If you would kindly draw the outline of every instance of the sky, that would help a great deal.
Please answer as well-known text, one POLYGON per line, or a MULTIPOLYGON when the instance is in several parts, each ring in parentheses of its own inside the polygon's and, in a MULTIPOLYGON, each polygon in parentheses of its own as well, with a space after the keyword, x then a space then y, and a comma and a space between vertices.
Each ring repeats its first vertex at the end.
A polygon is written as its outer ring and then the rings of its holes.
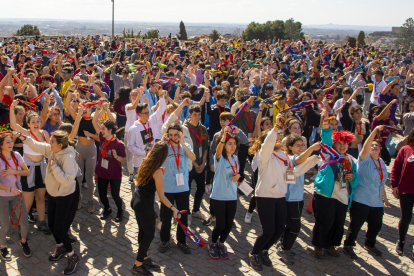
MULTIPOLYGON (((168 22, 177 22, 182 21, 191 23, 249 23, 253 21, 263 23, 267 21, 293 19, 305 25, 326 24, 330 23, 344 25, 383 26, 401 26, 408 18, 413 16, 414 1, 406 0, 395 0, 391 1, 381 0, 290 0, 210 0, 206 1, 182 0, 173 1, 169 0, 144 1, 130 0, 115 0, 115 20, 129 21, 168 22)), ((75 20, 112 20, 112 5, 111 0, 73 0, 69 1, 55 0, 13 0, 11 1, 2 1, 1 8, 1 18, 8 18, 70 19, 75 20)))

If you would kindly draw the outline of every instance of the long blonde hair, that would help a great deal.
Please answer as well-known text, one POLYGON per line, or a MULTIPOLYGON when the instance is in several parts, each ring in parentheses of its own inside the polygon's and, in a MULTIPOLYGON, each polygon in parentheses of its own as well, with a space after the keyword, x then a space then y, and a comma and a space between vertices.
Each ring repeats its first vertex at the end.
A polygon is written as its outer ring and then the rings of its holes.
POLYGON ((159 169, 166 159, 168 155, 168 143, 160 141, 153 146, 151 150, 145 158, 139 168, 136 180, 136 185, 146 185, 153 175, 155 171, 159 169))
MULTIPOLYGON (((269 129, 262 131, 258 137, 254 139, 254 140, 251 147, 249 148, 248 152, 250 155, 254 155, 258 153, 260 150, 263 143, 267 136, 270 131, 269 129)), ((282 146, 282 144, 280 143, 276 143, 274 149, 274 151, 278 151, 282 146)))

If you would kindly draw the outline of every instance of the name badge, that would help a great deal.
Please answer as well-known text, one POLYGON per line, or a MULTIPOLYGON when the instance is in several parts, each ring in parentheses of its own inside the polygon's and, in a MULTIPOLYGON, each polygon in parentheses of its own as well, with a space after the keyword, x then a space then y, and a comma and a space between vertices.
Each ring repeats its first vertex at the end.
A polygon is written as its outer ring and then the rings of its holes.
POLYGON ((250 195, 250 194, 253 190, 253 188, 248 184, 247 183, 244 179, 239 185, 238 187, 246 196, 250 195))
POLYGON ((179 173, 177 174, 176 175, 176 180, 177 186, 184 186, 184 182, 183 173, 179 173))
POLYGON ((152 149, 153 145, 152 143, 147 143, 145 146, 145 150, 148 151, 150 151, 152 149))
POLYGON ((348 188, 347 187, 347 186, 346 182, 342 182, 341 186, 341 190, 348 188))
POLYGON ((105 169, 108 169, 109 164, 108 160, 104 159, 102 159, 101 163, 101 167, 105 169))
POLYGON ((248 133, 248 139, 252 138, 252 133, 248 133))
POLYGON ((91 140, 91 138, 89 137, 87 137, 87 140, 91 140))
POLYGON ((286 184, 296 184, 296 177, 294 171, 290 169, 289 168, 286 172, 286 176, 285 180, 286 184))
POLYGON ((203 155, 202 146, 199 146, 199 157, 201 158, 203 155))

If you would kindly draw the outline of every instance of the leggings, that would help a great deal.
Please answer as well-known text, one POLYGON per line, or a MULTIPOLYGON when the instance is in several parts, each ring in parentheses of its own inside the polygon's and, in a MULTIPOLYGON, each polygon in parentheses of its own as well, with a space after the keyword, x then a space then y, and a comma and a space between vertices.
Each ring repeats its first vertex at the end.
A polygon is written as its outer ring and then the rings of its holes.
POLYGON ((313 207, 315 220, 315 224, 313 230, 312 245, 328 249, 333 246, 340 246, 342 239, 344 231, 344 225, 346 217, 348 206, 333 198, 326 197, 315 192, 313 202, 313 207))
POLYGON ((400 199, 401 217, 399 223, 398 230, 399 228, 399 241, 404 242, 406 238, 407 230, 408 232, 410 221, 411 223, 413 209, 414 201, 414 196, 413 192, 408 194, 401 194, 399 195, 400 199))
POLYGON ((121 181, 122 179, 111 180, 98 177, 98 187, 99 197, 104 207, 105 211, 109 209, 110 209, 110 207, 107 195, 107 190, 108 184, 110 184, 111 190, 111 194, 117 207, 118 214, 122 212, 122 200, 120 197, 120 193, 121 181))
POLYGON ((240 177, 239 181, 240 183, 244 180, 245 176, 244 171, 247 158, 252 162, 253 156, 248 154, 248 146, 243 144, 240 144, 238 158, 240 163, 240 167, 239 171, 240 177))
POLYGON ((251 254, 258 254, 265 250, 269 250, 272 245, 274 245, 283 233, 285 227, 287 216, 287 209, 286 202, 285 198, 270 198, 256 197, 257 205, 257 209, 262 227, 263 232, 256 240, 251 254))
POLYGON ((253 180, 252 182, 254 191, 253 192, 253 196, 250 201, 248 211, 249 213, 253 213, 253 212, 256 207, 256 198, 254 194, 255 193, 255 189, 257 184, 258 176, 258 168, 257 170, 253 172, 253 180))
POLYGON ((154 197, 141 197, 134 191, 131 203, 131 208, 134 210, 139 229, 138 234, 138 245, 139 243, 138 251, 136 259, 139 262, 143 262, 148 252, 150 246, 155 235, 155 225, 156 219, 154 215, 154 197))
POLYGON ((75 184, 76 187, 74 193, 64 196, 54 197, 50 195, 48 203, 48 224, 51 231, 55 239, 56 244, 63 244, 67 251, 68 252, 72 252, 73 250, 70 239, 68 233, 71 225, 75 217, 77 210, 79 200, 80 192, 79 184, 75 184))
POLYGON ((199 174, 195 171, 194 167, 189 174, 189 187, 191 192, 191 186, 192 180, 195 180, 197 187, 196 192, 194 198, 193 208, 193 212, 195 212, 199 211, 204 193, 205 191, 205 173, 204 171, 199 174))
POLYGON ((82 145, 78 143, 76 147, 77 152, 81 155, 81 160, 77 159, 77 162, 81 170, 82 175, 77 178, 79 185, 81 184, 83 179, 84 174, 87 183, 88 191, 88 199, 91 200, 93 199, 94 185, 94 176, 96 165, 96 160, 97 152, 95 144, 87 145, 82 145))
MULTIPOLYGON (((9 212, 10 206, 14 209, 20 197, 21 196, 12 196, 8 197, 0 197, 0 245, 6 245, 6 236, 9 228, 11 224, 10 219, 11 213, 9 212)), ((27 217, 27 211, 25 205, 24 197, 22 197, 23 201, 16 207, 15 216, 13 222, 16 223, 19 216, 20 205, 21 203, 22 205, 20 217, 20 221, 19 223, 21 231, 21 237, 26 240, 29 230, 29 225, 27 217)))
POLYGON ((237 206, 237 200, 231 200, 227 201, 219 200, 213 200, 213 207, 216 218, 216 224, 213 230, 212 235, 212 243, 217 243, 217 239, 222 243, 224 243, 231 231, 233 222, 235 217, 237 206))
POLYGON ((368 224, 365 241, 366 246, 374 247, 376 242, 376 238, 382 228, 383 216, 384 211, 383 207, 371 207, 367 205, 353 201, 350 210, 350 223, 344 243, 345 246, 356 246, 355 242, 358 236, 358 234, 364 223, 367 222, 368 224))
MULTIPOLYGON (((127 161, 126 159, 127 164, 127 168, 130 175, 133 174, 134 174, 133 157, 133 155, 131 151, 130 150, 126 150, 126 155, 127 161)), ((124 136, 124 142, 126 148, 128 144, 128 135, 126 132, 124 136)))
MULTIPOLYGON (((170 236, 171 230, 171 221, 173 214, 172 210, 163 204, 161 204, 160 217, 162 224, 160 232, 160 239, 162 242, 166 242, 170 241, 171 235, 170 236)), ((172 193, 165 193, 165 195, 173 205, 175 201, 176 208, 179 210, 189 210, 189 191, 186 192, 172 193)), ((177 225, 177 229, 176 236, 178 242, 182 244, 186 244, 186 236, 184 232, 181 227, 177 225)), ((180 221, 186 226, 188 226, 188 212, 181 215, 180 221)))
POLYGON ((300 231, 301 227, 301 220, 302 212, 304 204, 303 200, 296 202, 287 202, 287 220, 285 228, 284 233, 281 238, 281 244, 283 250, 290 250, 293 246, 300 231))

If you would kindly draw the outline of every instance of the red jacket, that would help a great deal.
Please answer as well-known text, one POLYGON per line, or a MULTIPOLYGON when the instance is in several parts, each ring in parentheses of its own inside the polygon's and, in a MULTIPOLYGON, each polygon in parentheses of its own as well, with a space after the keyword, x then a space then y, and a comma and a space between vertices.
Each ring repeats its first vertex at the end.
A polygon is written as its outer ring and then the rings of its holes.
POLYGON ((391 187, 399 187, 399 194, 405 194, 414 193, 414 144, 410 144, 401 148, 394 163, 393 167, 391 171, 391 187))

